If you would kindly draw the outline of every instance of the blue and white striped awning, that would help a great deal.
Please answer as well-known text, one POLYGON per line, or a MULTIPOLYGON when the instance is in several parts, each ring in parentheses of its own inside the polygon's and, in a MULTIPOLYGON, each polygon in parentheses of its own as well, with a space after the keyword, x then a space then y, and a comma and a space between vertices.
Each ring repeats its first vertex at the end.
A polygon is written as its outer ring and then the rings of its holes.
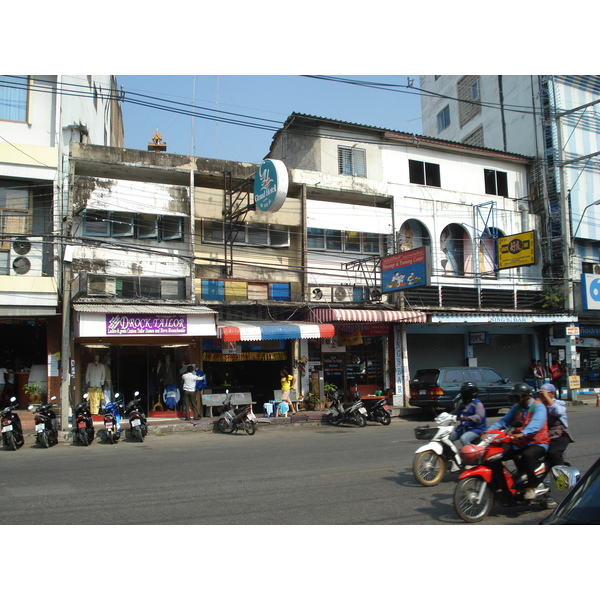
POLYGON ((231 322, 217 322, 217 337, 227 342, 293 339, 308 339, 331 338, 335 335, 335 328, 331 324, 279 321, 265 321, 231 322))

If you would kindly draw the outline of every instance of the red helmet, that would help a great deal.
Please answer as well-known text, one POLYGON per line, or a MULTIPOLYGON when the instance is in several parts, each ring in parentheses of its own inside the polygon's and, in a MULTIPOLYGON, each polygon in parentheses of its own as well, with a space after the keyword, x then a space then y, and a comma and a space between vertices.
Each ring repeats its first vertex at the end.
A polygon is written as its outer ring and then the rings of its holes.
POLYGON ((471 465, 480 464, 481 461, 485 453, 485 449, 476 445, 472 444, 468 444, 461 448, 459 452, 461 458, 464 464, 471 465))

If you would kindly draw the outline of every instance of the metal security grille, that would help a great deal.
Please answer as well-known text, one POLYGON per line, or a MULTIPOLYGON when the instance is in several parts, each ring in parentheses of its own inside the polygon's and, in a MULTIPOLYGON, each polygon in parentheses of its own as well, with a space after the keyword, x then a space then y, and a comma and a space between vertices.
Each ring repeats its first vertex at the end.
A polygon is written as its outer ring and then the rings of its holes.
POLYGON ((363 149, 339 146, 338 149, 338 158, 339 174, 366 177, 366 151, 363 149))

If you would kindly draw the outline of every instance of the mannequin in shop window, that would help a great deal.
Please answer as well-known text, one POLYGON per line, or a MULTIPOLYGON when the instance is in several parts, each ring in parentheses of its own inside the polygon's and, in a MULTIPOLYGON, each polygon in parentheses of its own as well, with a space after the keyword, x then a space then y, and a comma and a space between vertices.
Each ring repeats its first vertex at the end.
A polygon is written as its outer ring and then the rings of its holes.
POLYGON ((166 355, 164 363, 158 365, 157 370, 157 376, 159 383, 159 388, 162 395, 162 401, 170 410, 174 410, 178 403, 180 394, 177 385, 177 381, 175 365, 171 360, 170 355, 166 355))
POLYGON ((98 414, 100 405, 103 399, 103 389, 106 379, 106 366, 100 362, 100 357, 96 354, 93 362, 89 363, 86 370, 85 381, 87 388, 88 400, 90 404, 90 412, 93 414, 98 414))

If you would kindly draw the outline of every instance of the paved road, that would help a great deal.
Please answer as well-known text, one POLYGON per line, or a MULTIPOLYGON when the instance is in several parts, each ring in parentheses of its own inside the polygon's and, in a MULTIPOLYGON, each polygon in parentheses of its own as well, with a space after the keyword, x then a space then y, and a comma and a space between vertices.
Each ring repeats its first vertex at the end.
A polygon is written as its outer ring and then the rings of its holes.
MULTIPOLYGON (((364 428, 336 428, 325 426, 261 427, 255 436, 196 433, 149 436, 143 444, 123 440, 113 447, 95 442, 87 448, 63 444, 50 449, 27 446, 16 452, 0 451, 0 500, 11 509, 0 511, 0 524, 52 524, 71 525, 94 524, 253 524, 388 525, 461 524, 451 502, 457 476, 449 475, 435 488, 424 488, 415 483, 411 470, 413 454, 419 444, 412 432, 417 423, 395 419, 388 428, 373 423, 364 428)), ((584 472, 600 454, 600 409, 593 406, 573 407, 569 414, 577 442, 570 447, 569 460, 584 472)), ((488 524, 535 524, 548 511, 497 510, 483 523, 488 524)))

